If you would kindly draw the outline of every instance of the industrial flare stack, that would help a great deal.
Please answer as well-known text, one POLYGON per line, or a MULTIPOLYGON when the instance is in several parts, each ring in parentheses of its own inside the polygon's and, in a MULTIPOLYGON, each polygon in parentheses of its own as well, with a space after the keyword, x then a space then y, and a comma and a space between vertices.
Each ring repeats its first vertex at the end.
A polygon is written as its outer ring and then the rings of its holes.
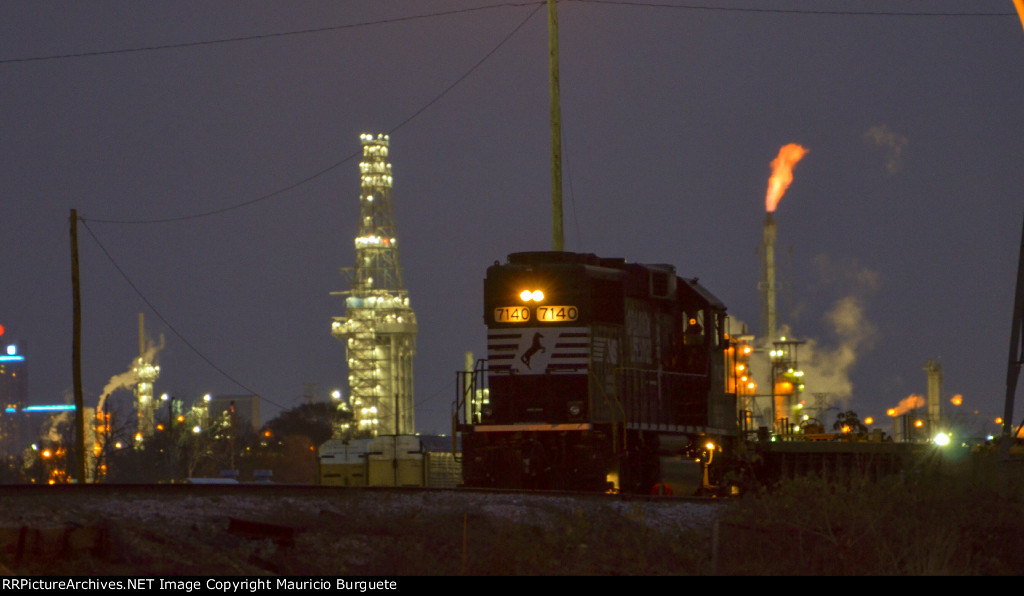
POLYGON ((351 275, 351 289, 337 294, 346 295, 346 316, 333 318, 332 335, 345 345, 349 374, 349 401, 353 412, 356 438, 414 433, 413 364, 417 323, 402 279, 392 199, 392 171, 388 161, 389 136, 362 134, 363 159, 359 165, 361 180, 358 233, 355 238, 355 268, 342 269, 351 275))
POLYGON ((762 280, 760 284, 763 299, 762 306, 763 347, 769 354, 771 364, 769 381, 772 422, 777 432, 788 433, 792 423, 789 416, 798 400, 802 374, 798 367, 796 349, 801 343, 779 336, 776 309, 776 273, 775 258, 776 225, 773 214, 793 178, 792 169, 808 150, 797 144, 787 144, 781 148, 778 155, 771 163, 772 170, 765 199, 766 217, 763 228, 762 251, 763 261, 762 280))
POLYGON ((763 293, 762 314, 763 336, 767 342, 775 341, 777 332, 776 311, 775 264, 774 256, 776 233, 776 225, 773 214, 770 210, 766 215, 763 227, 762 251, 763 263, 761 289, 763 293))

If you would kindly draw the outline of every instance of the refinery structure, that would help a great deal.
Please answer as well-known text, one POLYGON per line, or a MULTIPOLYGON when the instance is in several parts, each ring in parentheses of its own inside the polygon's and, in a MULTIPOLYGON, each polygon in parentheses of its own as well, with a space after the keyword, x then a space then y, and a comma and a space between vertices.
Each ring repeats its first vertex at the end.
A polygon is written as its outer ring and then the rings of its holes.
POLYGON ((771 163, 772 173, 769 180, 765 201, 766 214, 760 248, 762 264, 759 288, 761 295, 761 335, 757 340, 746 334, 734 338, 737 342, 737 394, 741 423, 747 428, 765 426, 782 435, 789 435, 802 423, 796 412, 803 386, 802 373, 799 367, 798 350, 803 343, 786 336, 778 321, 776 306, 777 283, 776 278, 775 249, 777 230, 774 214, 782 197, 793 179, 793 169, 807 151, 803 146, 791 143, 781 147, 778 155, 771 163), (767 392, 757 392, 758 383, 754 379, 755 372, 751 369, 750 361, 756 346, 757 351, 768 356, 764 371, 756 371, 765 375, 767 392))
POLYGON ((392 173, 389 161, 389 136, 364 134, 360 137, 364 159, 359 163, 360 176, 359 223, 355 241, 355 267, 343 269, 351 278, 351 289, 334 294, 345 295, 345 316, 334 317, 331 334, 345 345, 348 370, 349 403, 353 413, 354 435, 359 437, 414 434, 413 365, 417 324, 402 277, 392 199, 392 173))
POLYGON ((135 379, 136 407, 138 418, 138 431, 140 438, 148 438, 152 436, 155 426, 155 413, 157 405, 154 393, 154 385, 159 375, 160 369, 153 361, 153 357, 147 350, 146 339, 144 327, 144 315, 139 312, 139 355, 133 364, 133 371, 135 379))

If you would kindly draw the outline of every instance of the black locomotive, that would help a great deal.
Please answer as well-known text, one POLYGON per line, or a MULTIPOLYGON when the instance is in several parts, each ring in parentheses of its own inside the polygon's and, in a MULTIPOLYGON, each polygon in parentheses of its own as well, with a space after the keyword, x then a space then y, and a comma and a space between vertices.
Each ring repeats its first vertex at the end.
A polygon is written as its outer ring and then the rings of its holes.
POLYGON ((733 345, 726 332, 726 307, 694 279, 679 278, 671 265, 627 263, 624 259, 565 252, 526 252, 510 254, 506 263, 489 266, 484 284, 484 320, 488 330, 487 358, 476 363, 474 370, 460 372, 454 420, 461 435, 463 482, 468 487, 617 491, 646 494, 668 488, 665 469, 670 461, 697 462, 706 487, 709 461, 734 447, 738 438, 733 345))

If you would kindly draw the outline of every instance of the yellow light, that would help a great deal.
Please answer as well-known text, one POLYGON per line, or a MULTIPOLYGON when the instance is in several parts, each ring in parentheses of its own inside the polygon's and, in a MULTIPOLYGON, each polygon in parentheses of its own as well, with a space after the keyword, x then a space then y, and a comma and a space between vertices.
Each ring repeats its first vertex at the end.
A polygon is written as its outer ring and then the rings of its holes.
POLYGON ((873 424, 874 421, 872 417, 869 417, 865 418, 864 422, 866 425, 870 425, 873 424))
POLYGON ((523 301, 530 301, 532 298, 532 292, 528 290, 525 290, 521 292, 520 297, 523 301))
POLYGON ((531 290, 525 290, 520 293, 520 297, 522 300, 527 302, 531 300, 537 302, 543 301, 544 297, 543 291, 539 290, 529 291, 531 290))

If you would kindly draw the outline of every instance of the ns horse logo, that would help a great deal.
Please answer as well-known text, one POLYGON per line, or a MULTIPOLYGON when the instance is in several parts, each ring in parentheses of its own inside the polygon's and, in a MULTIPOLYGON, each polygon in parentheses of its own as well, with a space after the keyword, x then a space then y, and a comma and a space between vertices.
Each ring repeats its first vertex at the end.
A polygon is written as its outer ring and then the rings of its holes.
POLYGON ((546 349, 541 342, 543 336, 540 332, 536 332, 534 335, 531 346, 526 350, 524 352, 520 358, 520 360, 527 368, 532 370, 530 363, 534 355, 539 352, 546 352, 546 349))

